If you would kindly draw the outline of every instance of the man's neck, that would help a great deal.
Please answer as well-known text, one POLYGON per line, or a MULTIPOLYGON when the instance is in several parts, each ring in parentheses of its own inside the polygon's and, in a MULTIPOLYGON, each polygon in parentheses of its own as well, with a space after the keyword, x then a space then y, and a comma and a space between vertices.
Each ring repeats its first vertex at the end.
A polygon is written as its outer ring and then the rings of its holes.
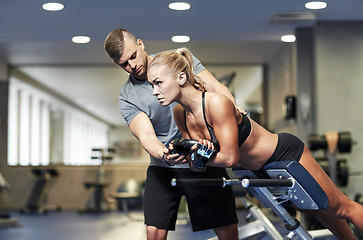
POLYGON ((147 79, 143 79, 143 77, 141 78, 139 78, 131 74, 129 75, 131 76, 138 81, 143 82, 147 81, 147 79))

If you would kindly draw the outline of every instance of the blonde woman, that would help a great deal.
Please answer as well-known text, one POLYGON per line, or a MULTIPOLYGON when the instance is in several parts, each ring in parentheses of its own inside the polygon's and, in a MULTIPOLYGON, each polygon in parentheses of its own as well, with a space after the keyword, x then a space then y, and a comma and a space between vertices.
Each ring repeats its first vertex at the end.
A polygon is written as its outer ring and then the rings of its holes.
POLYGON ((194 170, 203 171, 205 165, 220 167, 240 166, 252 170, 260 170, 265 165, 273 161, 292 160, 298 161, 318 182, 329 198, 329 204, 327 209, 307 212, 313 215, 339 239, 355 239, 348 225, 346 219, 351 222, 363 233, 363 206, 351 200, 338 189, 322 169, 301 140, 288 133, 275 134, 268 131, 251 119, 237 111, 232 102, 226 97, 217 93, 207 92, 202 81, 193 73, 191 53, 185 47, 175 51, 167 51, 157 55, 149 65, 148 74, 148 81, 153 85, 153 94, 162 106, 167 106, 174 102, 180 103, 174 108, 174 117, 183 139, 192 139, 200 141, 217 152, 209 156, 195 152, 189 166, 194 170))

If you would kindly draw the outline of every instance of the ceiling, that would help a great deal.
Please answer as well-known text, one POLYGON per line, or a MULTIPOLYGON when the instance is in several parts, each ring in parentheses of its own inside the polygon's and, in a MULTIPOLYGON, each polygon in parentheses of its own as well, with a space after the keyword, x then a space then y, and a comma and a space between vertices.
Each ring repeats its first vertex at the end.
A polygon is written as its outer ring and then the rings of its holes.
POLYGON ((155 53, 163 50, 186 46, 205 64, 257 64, 266 63, 281 46, 280 37, 285 34, 293 34, 296 27, 313 25, 317 21, 363 21, 363 0, 326 1, 329 6, 323 10, 308 10, 303 6, 306 1, 296 0, 256 0, 252 1, 238 0, 188 0, 192 8, 188 11, 172 11, 167 6, 172 1, 158 0, 135 0, 131 1, 111 0, 90 0, 84 1, 58 0, 66 6, 61 12, 45 12, 41 7, 45 0, 1 0, 0 5, 0 58, 41 84, 112 125, 122 125, 124 122, 118 110, 118 94, 128 75, 113 65, 103 50, 103 42, 108 33, 116 28, 124 28, 135 34, 139 38, 143 39, 148 53, 155 53), (317 20, 298 21, 285 18, 281 23, 270 23, 270 16, 274 13, 312 13, 317 20), (191 42, 184 44, 177 44, 170 41, 171 36, 185 33, 191 37, 191 42), (75 35, 88 35, 92 41, 87 44, 73 44, 70 39, 75 35))

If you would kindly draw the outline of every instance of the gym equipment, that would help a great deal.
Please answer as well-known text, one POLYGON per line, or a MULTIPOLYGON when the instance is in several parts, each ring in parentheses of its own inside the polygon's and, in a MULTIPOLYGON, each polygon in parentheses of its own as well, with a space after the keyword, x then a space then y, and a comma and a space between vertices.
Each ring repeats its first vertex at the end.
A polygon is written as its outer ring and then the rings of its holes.
POLYGON ((286 114, 285 119, 288 120, 292 119, 296 119, 296 109, 297 101, 295 96, 290 95, 285 98, 286 110, 286 114))
POLYGON ((208 148, 208 146, 201 144, 197 141, 188 139, 176 139, 172 142, 173 148, 170 152, 176 154, 174 153, 178 153, 186 156, 186 155, 190 154, 191 159, 190 162, 195 168, 201 170, 205 169, 206 165, 210 158, 215 152, 212 150, 208 148), (197 144, 197 148, 193 151, 189 149, 195 144, 197 144))
MULTIPOLYGON (((338 135, 338 141, 337 146, 340 153, 350 153, 351 151, 352 146, 355 142, 352 140, 350 132, 339 132, 338 135)), ((327 149, 328 147, 327 141, 325 135, 311 134, 310 134, 308 138, 309 148, 311 150, 327 149)))
MULTIPOLYGON (((274 226, 271 222, 257 205, 253 203, 247 198, 248 190, 244 188, 237 185, 232 185, 232 189, 235 196, 242 204, 244 208, 248 210, 248 214, 246 215, 245 219, 247 223, 239 227, 238 230, 239 239, 259 239, 267 235, 272 239, 282 239, 281 235, 274 226)), ((230 178, 235 178, 237 177, 230 168, 226 168, 227 172, 230 178)), ((219 240, 215 237, 207 240, 219 240)))
MULTIPOLYGON (((11 218, 10 214, 6 213, 0 213, 0 227, 5 227, 10 226, 14 227, 18 226, 18 222, 17 219, 13 218, 11 218)), ((7 190, 11 189, 11 185, 7 182, 0 172, 0 192, 4 191, 2 190, 7 190)))
POLYGON ((91 156, 91 159, 98 160, 101 162, 98 169, 98 175, 96 181, 92 181, 84 182, 85 188, 93 190, 93 194, 91 198, 87 202, 86 209, 79 211, 81 213, 96 213, 109 212, 110 208, 109 203, 104 195, 104 189, 111 184, 106 180, 106 171, 105 167, 106 161, 109 161, 113 159, 113 153, 116 151, 112 148, 104 148, 106 149, 98 148, 93 148, 92 150, 93 154, 95 154, 98 156, 91 156))
MULTIPOLYGON (((320 165, 325 171, 336 185, 344 187, 348 185, 349 181, 349 176, 361 175, 361 171, 350 171, 349 169, 348 162, 344 159, 337 159, 337 151, 332 151, 329 147, 328 143, 326 139, 326 134, 322 135, 314 134, 310 134, 308 139, 309 145, 309 149, 312 151, 321 150, 319 149, 325 150, 326 157, 316 159, 320 165)), ((337 134, 337 150, 341 153, 350 153, 352 149, 352 145, 355 143, 352 139, 350 132, 332 132, 337 134)))
POLYGON ((53 179, 59 176, 58 170, 51 168, 45 168, 43 169, 32 169, 32 173, 38 178, 33 186, 32 191, 28 199, 26 206, 19 211, 22 213, 39 213, 46 214, 50 211, 60 211, 61 207, 58 205, 52 205, 46 204, 48 192, 53 179))
POLYGON ((10 189, 11 187, 11 186, 5 179, 2 175, 0 171, 0 190, 5 189, 10 189))
MULTIPOLYGON (((172 179, 171 186, 186 185, 198 185, 202 186, 209 185, 219 185, 222 187, 229 185, 238 185, 244 187, 266 207, 271 209, 285 224, 286 228, 289 232, 284 239, 293 239, 310 240, 319 237, 329 237, 333 234, 327 229, 312 231, 308 231, 300 225, 299 221, 293 218, 283 205, 285 203, 289 201, 301 209, 325 209, 328 204, 328 199, 325 193, 316 181, 302 165, 295 161, 281 161, 268 164, 264 168, 267 174, 265 178, 258 178, 262 173, 238 168, 232 170, 239 179, 172 179)), ((282 239, 280 236, 269 234, 272 239, 282 239)))
POLYGON ((130 214, 129 212, 129 208, 140 206, 141 209, 142 199, 142 185, 139 183, 134 179, 129 179, 118 188, 117 192, 114 192, 110 194, 110 196, 117 200, 118 205, 118 209, 122 209, 123 211, 129 219, 134 221, 139 219, 137 219, 133 218, 130 214))
POLYGON ((174 140, 170 143, 173 145, 173 149, 169 151, 173 154, 175 154, 177 153, 185 156, 191 153, 191 147, 195 144, 199 144, 199 142, 195 140, 187 139, 181 139, 179 138, 174 140))
MULTIPOLYGON (((348 185, 349 181, 349 177, 352 176, 360 175, 362 173, 359 171, 353 171, 349 169, 347 160, 345 159, 337 159, 336 162, 336 174, 335 178, 337 182, 337 185, 344 187, 348 185)), ((330 171, 330 163, 328 159, 326 158, 318 158, 316 159, 319 164, 328 175, 331 176, 330 171)))

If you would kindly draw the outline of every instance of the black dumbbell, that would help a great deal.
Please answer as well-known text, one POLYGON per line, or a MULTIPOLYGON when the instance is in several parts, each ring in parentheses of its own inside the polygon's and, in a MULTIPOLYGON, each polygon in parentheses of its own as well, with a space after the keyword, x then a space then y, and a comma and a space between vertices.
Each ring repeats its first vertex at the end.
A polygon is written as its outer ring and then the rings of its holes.
MULTIPOLYGON (((347 153, 351 152, 351 148, 353 144, 353 143, 350 132, 339 132, 338 135, 338 151, 342 153, 347 153)), ((327 149, 327 142, 325 136, 326 135, 310 134, 308 140, 309 145, 309 149, 312 150, 327 149)))

